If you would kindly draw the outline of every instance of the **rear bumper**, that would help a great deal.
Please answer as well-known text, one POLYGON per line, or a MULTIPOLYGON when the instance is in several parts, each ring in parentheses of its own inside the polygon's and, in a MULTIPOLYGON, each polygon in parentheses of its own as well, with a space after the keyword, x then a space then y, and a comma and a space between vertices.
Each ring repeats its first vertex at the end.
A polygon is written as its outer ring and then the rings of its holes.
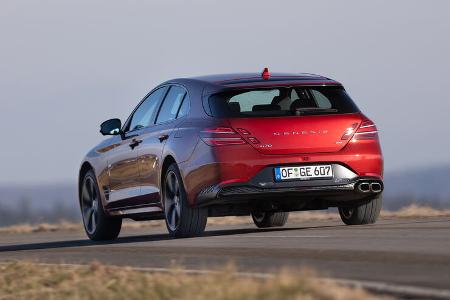
POLYGON ((313 181, 301 182, 291 182, 287 185, 280 187, 265 187, 257 186, 251 183, 236 184, 232 184, 224 186, 214 185, 204 189, 198 194, 196 201, 196 206, 203 207, 225 204, 229 204, 261 200, 280 201, 301 200, 303 199, 311 201, 318 200, 333 203, 355 201, 370 198, 382 193, 384 186, 381 179, 374 177, 356 177, 343 184, 327 184, 324 182, 313 181))
MULTIPOLYGON (((356 183, 358 179, 369 178, 382 181, 383 171, 383 160, 379 144, 372 141, 359 141, 347 146, 337 153, 318 153, 290 155, 263 155, 248 145, 244 145, 217 147, 211 147, 202 142, 198 143, 195 150, 189 160, 179 165, 183 176, 189 203, 194 206, 203 205, 236 197, 244 197, 248 196, 261 198, 269 194, 273 197, 295 194, 298 198, 300 193, 304 195, 311 193, 318 196, 326 191, 352 194, 355 188, 350 186, 356 183), (330 181, 325 180, 286 182, 280 183, 274 182, 274 167, 309 165, 331 164, 343 167, 348 171, 338 172, 333 174, 341 174, 330 181)), ((357 194, 353 198, 362 196, 357 194)))

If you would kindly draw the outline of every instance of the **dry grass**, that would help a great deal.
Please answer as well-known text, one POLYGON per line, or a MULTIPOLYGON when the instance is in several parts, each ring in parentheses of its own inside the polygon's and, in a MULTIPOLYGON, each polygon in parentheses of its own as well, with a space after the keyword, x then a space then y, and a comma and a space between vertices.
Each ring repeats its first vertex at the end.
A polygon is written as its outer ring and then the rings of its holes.
POLYGON ((381 211, 381 217, 386 218, 417 218, 438 217, 450 217, 450 209, 446 209, 440 210, 429 207, 419 206, 414 204, 403 208, 397 211, 381 211))
POLYGON ((229 300, 252 299, 264 300, 273 299, 320 299, 327 300, 378 299, 363 290, 342 286, 330 281, 321 281, 311 272, 304 272, 296 273, 282 272, 274 277, 266 279, 258 279, 246 277, 240 277, 230 266, 216 273, 200 275, 188 275, 181 269, 174 268, 170 273, 152 273, 136 271, 130 268, 112 267, 94 263, 87 267, 70 267, 42 265, 26 262, 15 262, 0 266, 0 300, 21 299, 31 300, 38 299, 148 299, 156 300, 163 299, 225 299, 229 300))
POLYGON ((74 231, 82 229, 82 225, 78 223, 61 222, 56 224, 51 224, 45 223, 30 225, 32 224, 22 224, 4 227, 0 227, 0 233, 10 233, 14 234, 27 233, 44 232, 67 231, 74 231))
MULTIPOLYGON (((406 218, 417 218, 440 217, 450 217, 450 209, 440 210, 429 207, 415 205, 411 205, 396 211, 381 211, 381 219, 406 218)), ((17 225, 6 227, 0 227, 0 233, 26 233, 43 232, 66 231, 82 231, 82 225, 78 223, 61 222, 57 224, 39 224, 33 225, 27 224, 17 225)), ((327 221, 331 220, 336 221, 340 219, 338 214, 334 212, 320 211, 307 211, 303 212, 295 212, 290 214, 289 219, 289 224, 300 224, 309 221, 327 221)), ((229 216, 231 217, 212 218, 208 219, 208 225, 239 225, 252 224, 251 218, 247 216, 239 217, 229 216)), ((122 224, 124 229, 133 229, 159 227, 165 227, 164 221, 152 221, 142 222, 126 221, 122 224)))

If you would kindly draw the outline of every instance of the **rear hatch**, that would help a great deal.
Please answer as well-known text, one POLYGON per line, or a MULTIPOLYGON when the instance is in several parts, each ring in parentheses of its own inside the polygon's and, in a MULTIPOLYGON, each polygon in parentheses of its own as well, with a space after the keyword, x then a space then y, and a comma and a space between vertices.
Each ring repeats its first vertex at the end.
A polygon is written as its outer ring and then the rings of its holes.
POLYGON ((349 141, 362 120, 362 116, 354 103, 341 86, 296 86, 292 87, 275 87, 251 89, 236 89, 209 96, 210 111, 213 116, 227 119, 231 126, 256 149, 263 154, 281 155, 285 154, 320 153, 335 152, 341 150, 349 141))
POLYGON ((343 115, 305 116, 298 117, 294 116, 281 118, 237 118, 229 119, 230 125, 242 135, 255 149, 264 154, 272 154, 277 155, 284 154, 319 153, 335 152, 340 150, 349 142, 352 131, 360 124, 361 120, 360 114, 347 114, 343 115), (343 140, 345 133, 350 133, 349 137, 343 140))

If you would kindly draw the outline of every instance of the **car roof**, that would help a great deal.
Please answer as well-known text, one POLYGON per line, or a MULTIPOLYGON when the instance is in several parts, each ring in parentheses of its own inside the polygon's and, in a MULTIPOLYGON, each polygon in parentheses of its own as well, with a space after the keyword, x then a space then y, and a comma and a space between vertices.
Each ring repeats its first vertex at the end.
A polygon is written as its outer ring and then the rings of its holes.
POLYGON ((258 73, 241 73, 223 74, 209 75, 185 78, 180 78, 171 80, 165 83, 192 83, 198 86, 198 84, 205 86, 215 87, 216 89, 225 88, 244 88, 280 86, 305 85, 341 85, 339 82, 323 76, 309 73, 270 73, 270 77, 267 79, 262 78, 262 73, 258 73))
POLYGON ((329 78, 319 75, 307 73, 270 73, 269 79, 265 79, 262 77, 262 73, 234 73, 230 74, 221 74, 193 77, 189 78, 192 79, 214 84, 229 86, 230 85, 234 85, 249 84, 254 83, 256 84, 261 83, 265 83, 272 86, 272 83, 277 83, 297 81, 314 82, 321 82, 325 84, 339 84, 339 83, 329 78))

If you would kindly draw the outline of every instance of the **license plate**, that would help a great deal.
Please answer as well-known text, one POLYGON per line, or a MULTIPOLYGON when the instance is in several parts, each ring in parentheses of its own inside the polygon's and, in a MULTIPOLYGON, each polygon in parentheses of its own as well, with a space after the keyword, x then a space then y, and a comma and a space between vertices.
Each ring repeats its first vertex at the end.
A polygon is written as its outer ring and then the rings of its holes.
POLYGON ((294 180, 301 180, 320 179, 333 178, 333 170, 331 165, 313 165, 309 166, 302 166, 282 167, 278 167, 274 168, 275 174, 275 181, 294 180))

